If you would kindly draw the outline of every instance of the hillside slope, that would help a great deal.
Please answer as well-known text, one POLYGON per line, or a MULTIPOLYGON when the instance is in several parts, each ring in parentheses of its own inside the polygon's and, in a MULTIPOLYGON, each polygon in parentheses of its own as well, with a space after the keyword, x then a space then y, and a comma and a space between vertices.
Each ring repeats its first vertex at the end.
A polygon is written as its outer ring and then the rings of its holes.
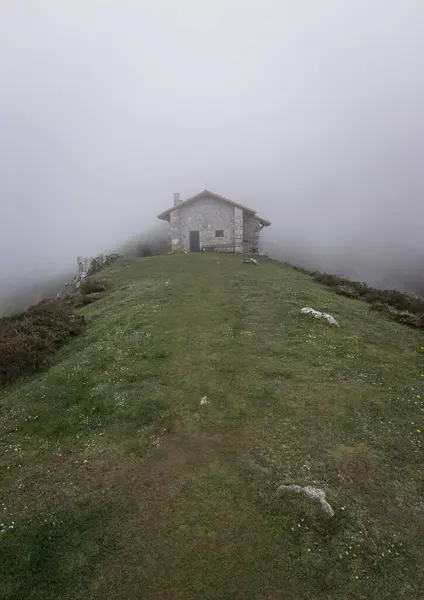
POLYGON ((146 599, 355 599, 422 598, 424 549, 422 436, 424 432, 424 334, 385 319, 363 303, 334 295, 305 275, 265 258, 258 267, 243 264, 240 257, 203 254, 152 257, 115 263, 101 274, 109 287, 106 297, 82 309, 88 320, 86 332, 58 352, 50 369, 1 390, 1 483, 3 511, 0 540, 0 597, 7 599, 146 599), (336 515, 326 516, 318 504, 302 496, 278 493, 280 484, 309 485, 324 489, 336 515), (340 322, 340 329, 298 314, 303 305, 330 312, 340 322))

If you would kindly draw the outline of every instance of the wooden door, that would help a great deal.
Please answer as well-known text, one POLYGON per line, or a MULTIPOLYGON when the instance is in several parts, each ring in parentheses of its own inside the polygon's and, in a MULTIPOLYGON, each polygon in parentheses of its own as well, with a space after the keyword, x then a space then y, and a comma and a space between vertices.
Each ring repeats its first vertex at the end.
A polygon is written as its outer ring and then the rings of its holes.
POLYGON ((189 232, 190 253, 191 252, 199 252, 200 250, 200 245, 199 232, 198 230, 194 230, 189 232))

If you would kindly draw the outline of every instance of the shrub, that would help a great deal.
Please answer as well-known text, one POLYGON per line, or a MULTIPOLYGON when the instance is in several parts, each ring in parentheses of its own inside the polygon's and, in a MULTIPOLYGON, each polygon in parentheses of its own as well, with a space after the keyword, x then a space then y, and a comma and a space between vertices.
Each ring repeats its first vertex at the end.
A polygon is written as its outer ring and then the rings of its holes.
POLYGON ((396 290, 387 290, 371 287, 361 282, 347 280, 348 279, 325 273, 316 272, 312 276, 314 280, 336 290, 338 293, 352 297, 360 297, 368 302, 372 303, 379 302, 387 304, 401 311, 405 310, 414 314, 419 314, 424 313, 424 299, 406 294, 396 290))
POLYGON ((96 280, 90 279, 86 279, 81 282, 80 289, 83 295, 89 294, 93 294, 102 292, 106 290, 106 286, 103 282, 96 280))
POLYGON ((102 297, 102 292, 106 291, 107 287, 105 283, 101 281, 92 279, 84 279, 77 288, 74 284, 67 284, 58 297, 58 300, 62 303, 75 308, 94 302, 102 297))
POLYGON ((424 313, 420 314, 414 314, 408 311, 403 310, 399 310, 393 307, 386 303, 380 302, 375 302, 370 308, 377 311, 381 312, 385 314, 390 318, 397 321, 397 322, 418 328, 424 328, 424 313))
POLYGON ((140 245, 137 250, 137 255, 142 257, 153 256, 154 248, 150 246, 151 245, 145 243, 140 245))
POLYGON ((337 293, 352 298, 361 299, 372 304, 374 309, 384 313, 401 323, 420 328, 424 327, 424 299, 417 296, 412 296, 394 289, 388 290, 380 289, 371 287, 362 282, 352 281, 342 277, 325 273, 316 272, 311 275, 314 280, 329 287, 337 293))
POLYGON ((167 227, 159 226, 161 227, 155 227, 127 241, 120 250, 124 256, 128 258, 143 257, 147 257, 161 254, 165 254, 169 252, 170 248, 169 232, 167 227))
MULTIPOLYGON (((285 263, 288 267, 289 266, 295 270, 311 276, 312 275, 316 273, 310 270, 305 267, 299 266, 301 265, 296 265, 292 264, 287 261, 285 261, 284 265, 285 263)), ((261 255, 265 258, 268 258, 268 256, 266 255, 261 255)))
POLYGON ((97 293, 89 293, 85 294, 81 294, 80 297, 79 301, 76 306, 78 306, 90 304, 100 299, 101 296, 97 293))
POLYGON ((358 290, 351 286, 347 285, 338 285, 333 288, 336 293, 340 295, 342 295, 346 297, 358 299, 360 296, 358 290))
POLYGON ((45 360, 52 353, 72 336, 78 334, 83 328, 85 324, 85 318, 75 313, 71 306, 54 300, 43 300, 22 313, 0 319, 0 381, 4 381, 28 371, 37 369, 45 360))

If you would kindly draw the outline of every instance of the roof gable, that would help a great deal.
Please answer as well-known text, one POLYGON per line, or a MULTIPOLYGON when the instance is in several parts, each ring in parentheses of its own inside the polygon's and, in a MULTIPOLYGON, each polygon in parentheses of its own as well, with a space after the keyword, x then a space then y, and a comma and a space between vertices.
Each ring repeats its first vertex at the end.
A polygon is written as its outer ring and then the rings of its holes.
POLYGON ((182 208, 196 201, 200 200, 204 198, 210 198, 227 203, 233 206, 241 209, 245 212, 250 216, 259 220, 264 226, 272 224, 270 222, 260 218, 261 217, 256 216, 256 211, 236 202, 233 201, 225 197, 206 189, 205 189, 198 194, 187 199, 176 206, 171 207, 171 208, 164 211, 158 215, 158 219, 169 220, 169 216, 174 210, 182 208))

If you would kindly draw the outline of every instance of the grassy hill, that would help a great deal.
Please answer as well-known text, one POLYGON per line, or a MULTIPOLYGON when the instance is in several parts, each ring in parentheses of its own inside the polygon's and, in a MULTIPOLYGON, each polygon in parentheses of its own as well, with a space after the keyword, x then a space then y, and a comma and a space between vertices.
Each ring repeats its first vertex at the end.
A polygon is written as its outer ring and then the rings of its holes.
POLYGON ((424 481, 422 441, 424 434, 424 333, 387 320, 364 303, 337 296, 305 275, 265 258, 258 267, 243 264, 240 257, 203 254, 162 256, 115 263, 101 274, 109 286, 106 297, 81 309, 89 322, 85 332, 56 354, 50 369, 0 389, 1 471, 0 597, 7 599, 192 599, 325 600, 422 598, 424 553, 424 481), (280 494, 280 484, 310 485, 324 489, 335 516, 324 515, 318 504, 300 495, 280 494), (340 323, 339 329, 298 313, 307 305, 330 312, 340 323))

